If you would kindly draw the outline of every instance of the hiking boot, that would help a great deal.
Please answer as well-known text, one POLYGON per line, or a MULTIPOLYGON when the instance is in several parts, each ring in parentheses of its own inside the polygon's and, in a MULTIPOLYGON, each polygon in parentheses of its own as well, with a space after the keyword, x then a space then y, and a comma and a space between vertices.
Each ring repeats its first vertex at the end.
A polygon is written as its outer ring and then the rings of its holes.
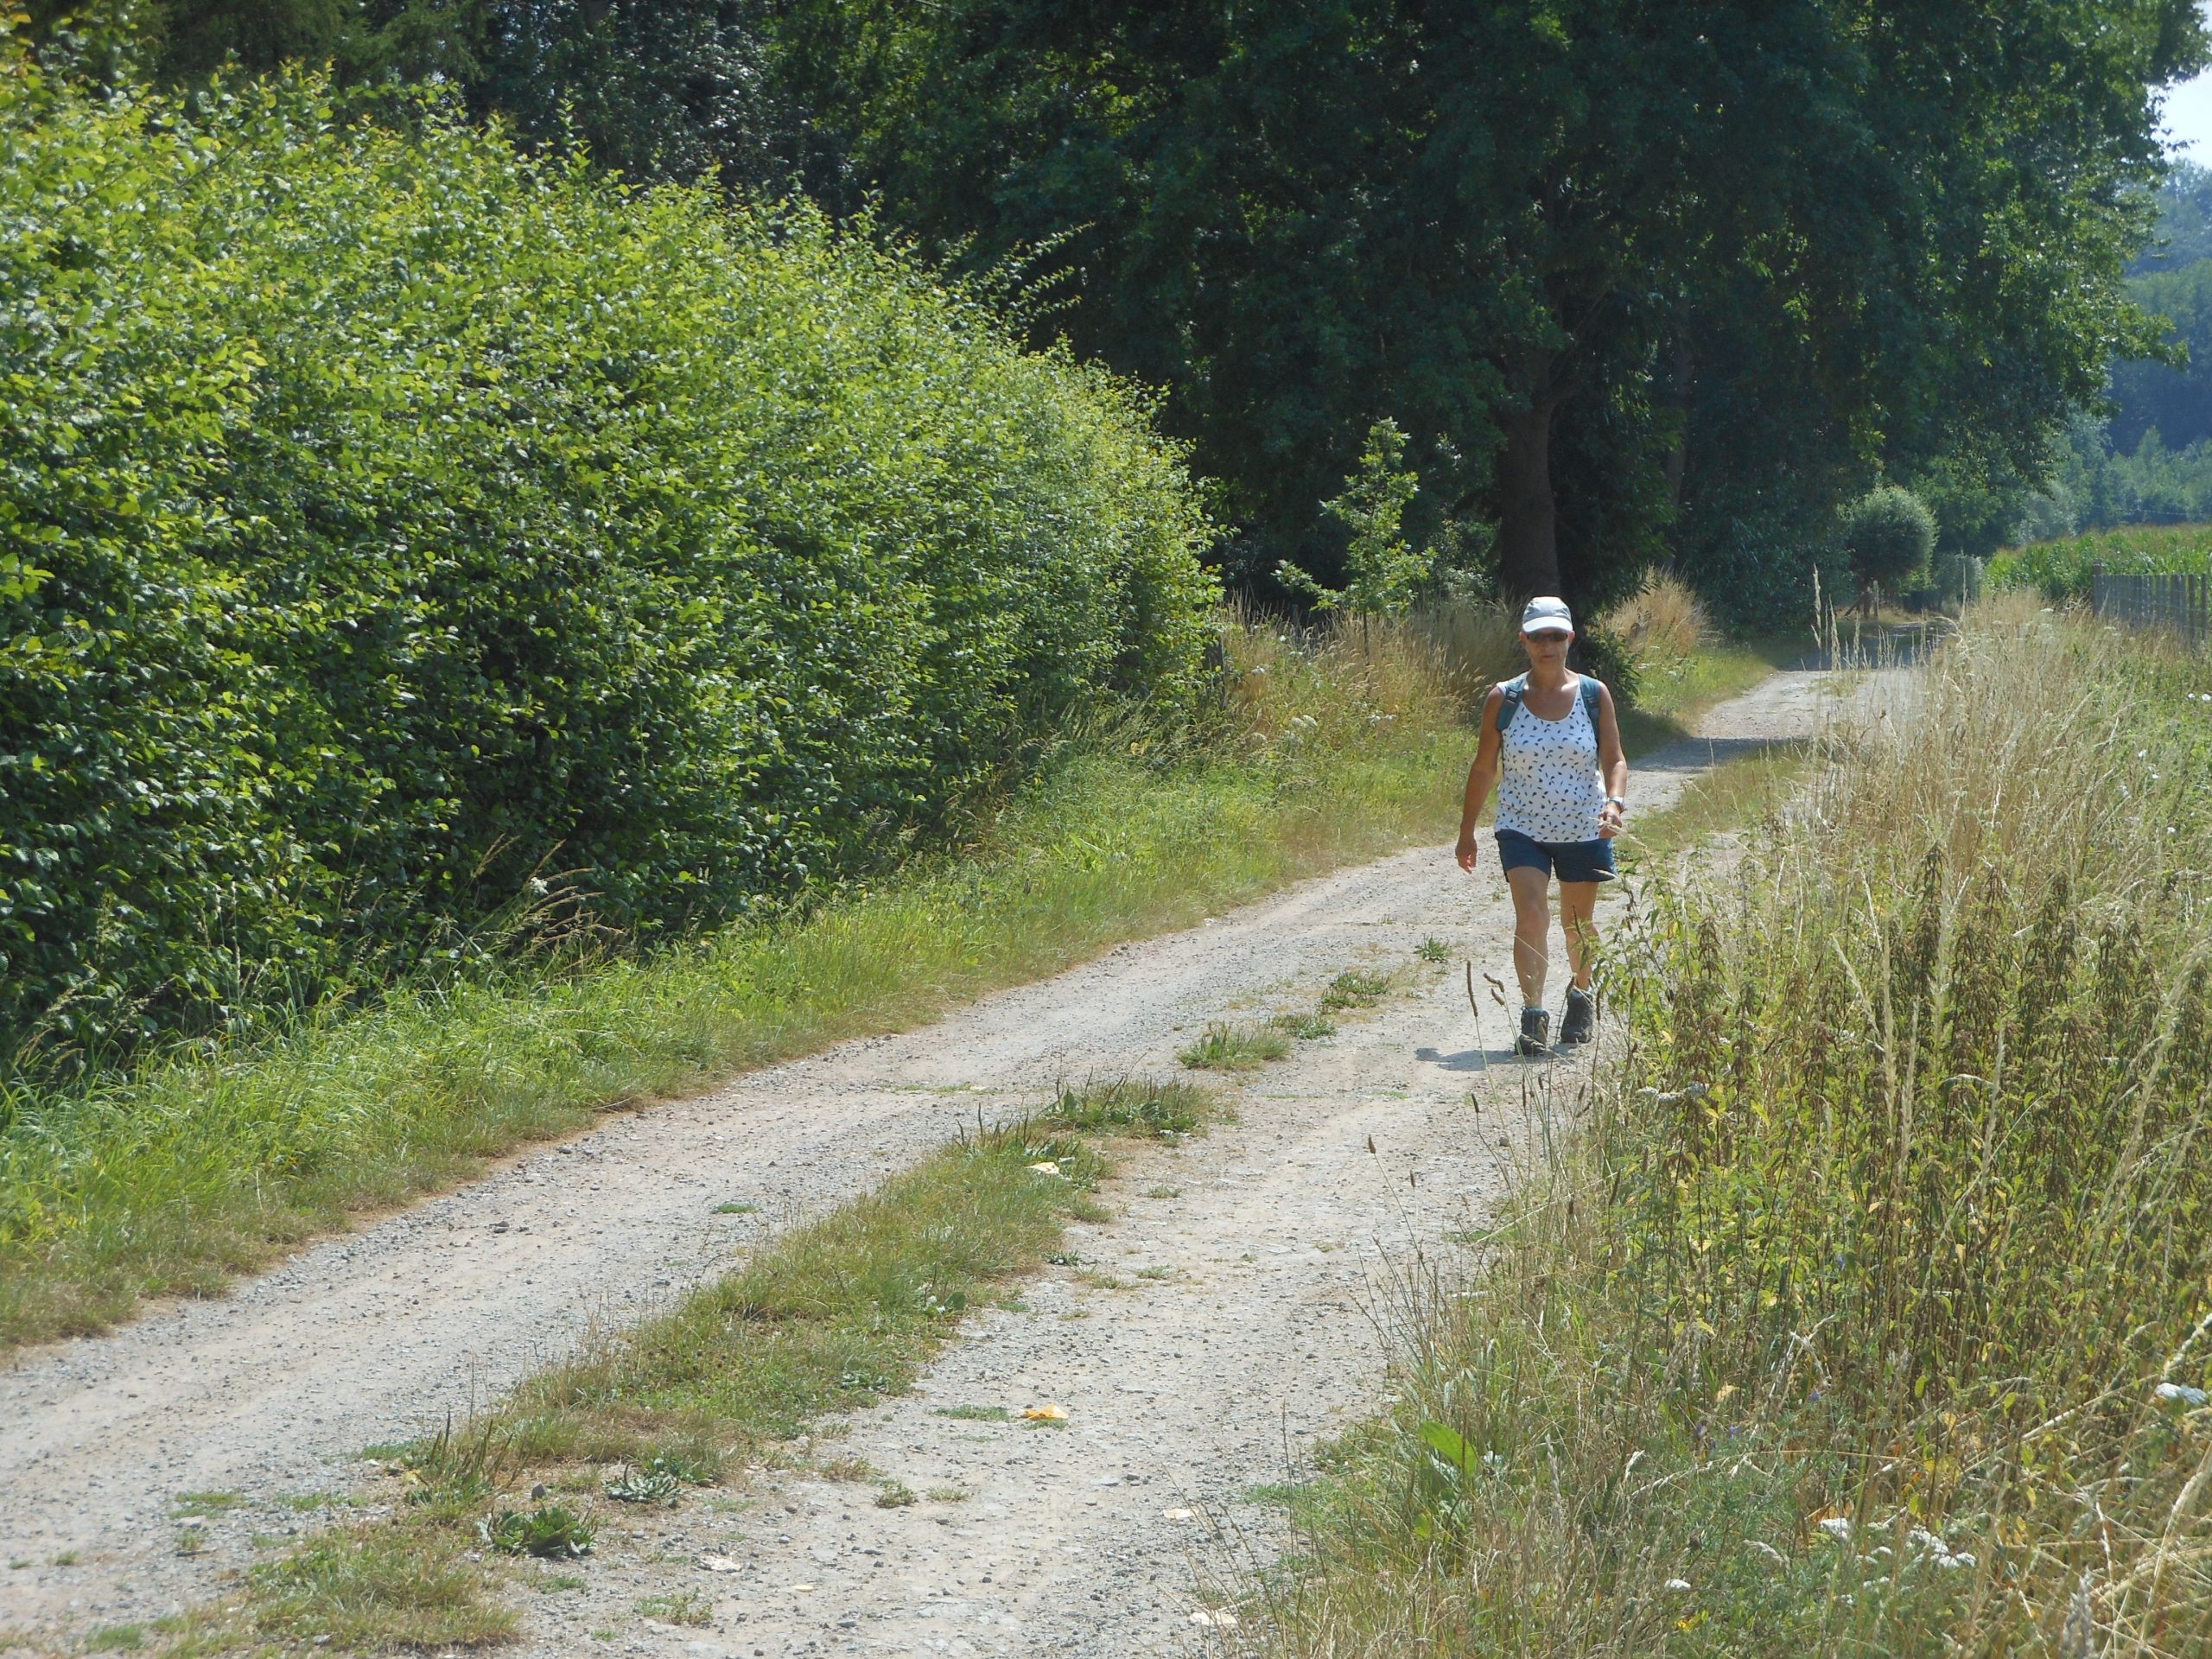
POLYGON ((1523 1008, 1521 1019, 1521 1031, 1516 1045, 1516 1053, 1526 1057, 1545 1057, 1552 1052, 1549 1042, 1549 1015, 1544 1008, 1523 1008))
POLYGON ((1558 1040, 1560 1046, 1585 1045, 1593 1040, 1595 1033, 1596 1002, 1592 994, 1571 987, 1567 993, 1567 1005, 1560 1026, 1558 1040))

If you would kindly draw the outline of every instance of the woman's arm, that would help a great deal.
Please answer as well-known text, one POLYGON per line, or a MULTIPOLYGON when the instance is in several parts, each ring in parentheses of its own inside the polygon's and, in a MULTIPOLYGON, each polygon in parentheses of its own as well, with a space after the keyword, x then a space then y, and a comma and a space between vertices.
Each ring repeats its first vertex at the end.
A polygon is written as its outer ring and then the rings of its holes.
POLYGON ((1502 737, 1497 725, 1497 716, 1503 702, 1503 687, 1494 686, 1487 696, 1480 721, 1478 751, 1466 780, 1455 855, 1459 867, 1471 873, 1475 868, 1477 855, 1476 823, 1497 777, 1502 737))
POLYGON ((1628 765, 1618 729, 1613 699, 1610 689, 1600 683, 1599 734, 1600 770, 1609 800, 1600 813, 1599 837, 1609 839, 1619 835, 1624 817, 1624 803, 1628 778, 1628 765))

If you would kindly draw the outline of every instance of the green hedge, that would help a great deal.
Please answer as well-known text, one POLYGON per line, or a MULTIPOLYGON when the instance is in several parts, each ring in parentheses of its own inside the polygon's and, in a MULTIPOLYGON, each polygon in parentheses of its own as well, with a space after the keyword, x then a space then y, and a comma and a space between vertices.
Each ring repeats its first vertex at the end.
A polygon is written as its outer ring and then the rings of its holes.
POLYGON ((2212 564, 2212 525, 2186 525, 2120 527, 2005 550, 1993 557, 1987 575, 1992 586, 2033 589, 2056 602, 2088 597, 2093 564, 2101 562, 2112 574, 2202 573, 2212 564))
POLYGON ((1134 390, 1059 355, 1024 354, 975 297, 799 208, 728 213, 705 191, 626 189, 570 157, 541 161, 427 109, 407 133, 340 120, 314 81, 238 88, 196 105, 88 95, 15 60, 0 71, 0 1043, 84 1051, 305 999, 411 962, 546 887, 588 895, 589 914, 639 937, 715 921, 876 863, 1072 711, 1105 702, 1178 705, 1194 689, 1212 588, 1198 560, 1210 531, 1190 480, 1134 390))

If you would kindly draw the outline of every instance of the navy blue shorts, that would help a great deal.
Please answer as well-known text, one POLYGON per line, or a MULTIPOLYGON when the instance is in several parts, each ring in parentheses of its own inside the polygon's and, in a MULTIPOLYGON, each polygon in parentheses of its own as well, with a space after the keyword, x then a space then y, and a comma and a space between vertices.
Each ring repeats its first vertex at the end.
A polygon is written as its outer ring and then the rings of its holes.
POLYGON ((1495 833, 1502 868, 1510 871, 1517 868, 1539 868, 1562 883, 1608 881, 1616 878, 1613 842, 1605 837, 1578 842, 1540 842, 1511 829, 1497 829, 1495 833))

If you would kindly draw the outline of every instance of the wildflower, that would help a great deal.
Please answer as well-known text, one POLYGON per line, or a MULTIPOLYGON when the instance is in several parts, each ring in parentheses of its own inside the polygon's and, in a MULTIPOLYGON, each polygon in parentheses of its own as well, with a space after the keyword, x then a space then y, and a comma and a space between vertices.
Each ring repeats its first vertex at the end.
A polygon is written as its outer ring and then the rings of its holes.
POLYGON ((2153 1391, 2155 1397, 2163 1403, 2183 1405, 2189 1408, 2201 1407, 2207 1403, 2208 1395, 2204 1389, 2190 1385, 2163 1381, 2156 1386, 2153 1391))
POLYGON ((1848 1541, 1853 1530, 1852 1523, 1848 1518, 1840 1516, 1832 1516, 1821 1520, 1819 1523, 1820 1528, 1838 1541, 1848 1541))
POLYGON ((1688 1592, 1694 1588, 1688 1580, 1678 1578, 1673 1578, 1665 1581, 1664 1587, 1667 1591, 1674 1592, 1688 1592))

